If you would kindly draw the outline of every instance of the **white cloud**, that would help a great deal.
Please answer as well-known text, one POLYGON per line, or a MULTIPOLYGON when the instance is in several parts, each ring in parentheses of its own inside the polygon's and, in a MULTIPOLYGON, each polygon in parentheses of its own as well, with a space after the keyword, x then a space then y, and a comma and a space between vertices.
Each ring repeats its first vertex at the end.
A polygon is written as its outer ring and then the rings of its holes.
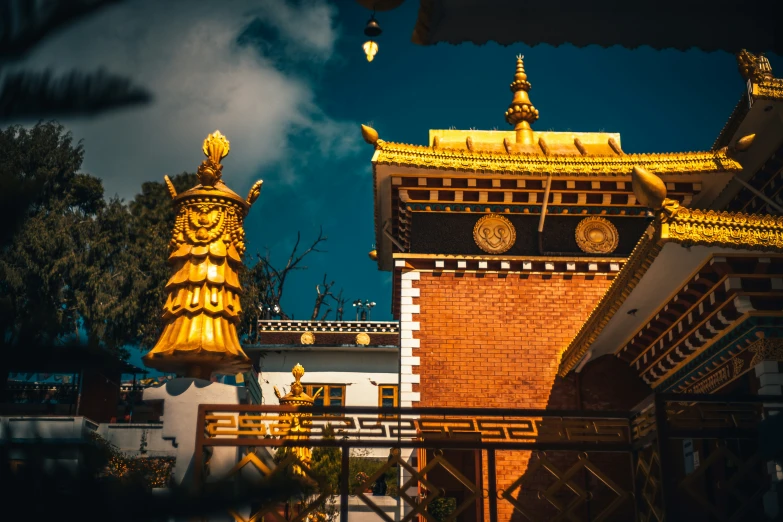
POLYGON ((296 133, 310 133, 319 145, 313 154, 346 155, 358 148, 354 123, 333 120, 318 107, 308 72, 317 74, 332 55, 336 34, 333 7, 320 0, 289 5, 281 0, 226 0, 215 2, 136 0, 109 8, 46 41, 23 66, 36 69, 52 66, 57 72, 75 68, 88 71, 102 67, 111 73, 127 75, 154 93, 152 105, 111 113, 92 119, 62 120, 78 139, 84 139, 86 151, 84 169, 103 178, 107 194, 130 198, 137 192, 142 181, 162 179, 162 175, 195 170, 201 160, 200 145, 207 133, 219 128, 231 141, 232 149, 224 171, 226 182, 242 194, 262 168, 283 182, 295 182, 292 165, 300 153, 289 150, 290 137, 296 133), (237 37, 254 17, 274 27, 287 56, 297 53, 308 59, 295 68, 298 75, 277 69, 272 58, 259 53, 257 48, 236 45, 237 37), (282 165, 277 174, 269 167, 282 165))

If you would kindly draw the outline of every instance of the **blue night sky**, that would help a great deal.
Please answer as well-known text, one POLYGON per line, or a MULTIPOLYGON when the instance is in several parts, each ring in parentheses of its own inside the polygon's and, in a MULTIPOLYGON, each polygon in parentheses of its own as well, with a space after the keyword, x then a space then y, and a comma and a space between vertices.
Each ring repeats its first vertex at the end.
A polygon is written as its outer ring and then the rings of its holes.
MULTIPOLYGON (((371 64, 362 53, 363 29, 370 13, 354 2, 299 1, 154 2, 137 0, 110 8, 47 41, 24 65, 102 67, 111 72, 128 74, 155 94, 155 102, 147 108, 109 114, 95 119, 63 121, 84 144, 87 152, 84 169, 104 179, 107 194, 131 199, 142 182, 198 167, 202 138, 218 127, 231 141, 232 153, 224 162, 224 181, 242 195, 258 177, 265 180, 263 191, 246 222, 249 254, 269 246, 276 261, 283 263, 299 230, 305 243, 323 226, 327 253, 310 256, 307 271, 295 273, 287 283, 284 306, 288 313, 306 319, 312 310, 314 287, 327 272, 349 299, 366 298, 378 302, 372 319, 390 319, 390 273, 379 272, 366 255, 374 244, 371 158, 373 150, 360 139, 359 123, 371 123, 385 140, 425 145, 429 128, 508 129, 502 116, 512 97, 509 91, 517 54, 523 54, 532 89, 529 96, 541 115, 534 130, 620 132, 625 152, 671 152, 709 149, 745 89, 732 54, 620 48, 474 45, 420 47, 410 42, 419 2, 408 0, 398 10, 376 14, 384 33, 377 39, 381 50, 371 64)), ((783 71, 783 59, 770 55, 773 71, 783 71)))

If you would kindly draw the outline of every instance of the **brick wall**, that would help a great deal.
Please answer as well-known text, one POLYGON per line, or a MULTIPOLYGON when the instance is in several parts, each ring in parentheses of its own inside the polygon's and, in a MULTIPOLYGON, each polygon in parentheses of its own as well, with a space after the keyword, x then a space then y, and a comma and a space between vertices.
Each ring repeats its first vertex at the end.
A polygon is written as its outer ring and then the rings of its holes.
POLYGON ((418 296, 412 296, 412 305, 418 305, 419 314, 413 319, 420 324, 413 337, 419 340, 419 347, 412 350, 412 355, 420 357, 419 366, 412 371, 420 376, 418 384, 413 384, 413 391, 421 393, 421 401, 413 404, 419 406, 507 407, 546 408, 559 362, 561 350, 567 345, 610 284, 607 276, 573 276, 569 279, 556 276, 488 276, 421 273, 418 281, 412 281, 412 289, 418 289, 418 296))
MULTIPOLYGON (((562 350, 573 337, 612 281, 606 276, 485 275, 445 273, 410 272, 402 274, 401 322, 403 356, 410 355, 410 376, 402 375, 403 393, 410 391, 413 406, 547 408, 562 350)), ((498 488, 506 488, 523 473, 530 457, 529 452, 499 452, 497 458, 498 488)), ((511 520, 512 506, 503 500, 498 502, 501 521, 511 520)))

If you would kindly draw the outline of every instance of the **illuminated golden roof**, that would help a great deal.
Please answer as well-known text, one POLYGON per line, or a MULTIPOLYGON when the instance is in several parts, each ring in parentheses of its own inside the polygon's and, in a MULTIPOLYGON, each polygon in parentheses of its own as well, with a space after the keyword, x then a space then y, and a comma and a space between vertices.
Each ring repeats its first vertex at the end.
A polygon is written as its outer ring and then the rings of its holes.
MULTIPOLYGON (((563 353, 558 374, 563 376, 576 366, 645 274, 666 243, 677 243, 691 247, 699 245, 751 250, 783 251, 783 216, 757 215, 699 210, 680 207, 677 203, 665 198, 665 189, 663 198, 650 198, 651 202, 662 207, 656 210, 657 216, 638 243, 627 262, 563 353)), ((660 188, 650 185, 649 172, 647 176, 634 176, 634 190, 639 201, 644 200, 644 194, 658 192, 660 188)))

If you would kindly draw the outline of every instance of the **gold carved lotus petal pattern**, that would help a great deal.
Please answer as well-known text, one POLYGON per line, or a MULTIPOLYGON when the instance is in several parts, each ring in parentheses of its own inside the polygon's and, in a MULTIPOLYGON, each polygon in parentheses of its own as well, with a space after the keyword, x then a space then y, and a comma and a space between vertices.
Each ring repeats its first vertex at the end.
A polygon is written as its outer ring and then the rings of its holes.
POLYGON ((575 235, 577 244, 582 251, 588 253, 598 253, 603 254, 613 252, 617 247, 619 243, 619 235, 615 226, 609 221, 600 217, 588 217, 579 222, 576 228, 575 235))
POLYGON ((487 214, 479 219, 475 225, 473 233, 474 240, 479 248, 488 253, 493 254, 500 254, 509 250, 514 244, 516 240, 516 232, 512 223, 506 218, 497 214, 487 214))
POLYGON ((679 208, 676 214, 664 224, 662 237, 667 237, 685 243, 728 246, 756 249, 783 249, 783 216, 755 215, 736 213, 709 211, 704 211, 696 209, 679 208))
POLYGON ((704 173, 715 172, 738 172, 742 170, 740 163, 728 156, 726 150, 661 154, 627 154, 615 156, 584 156, 494 153, 446 150, 434 150, 430 147, 379 141, 377 147, 379 153, 375 163, 382 165, 387 165, 485 173, 572 176, 576 174, 587 175, 611 175, 629 177, 634 166, 641 166, 658 174, 704 173))

